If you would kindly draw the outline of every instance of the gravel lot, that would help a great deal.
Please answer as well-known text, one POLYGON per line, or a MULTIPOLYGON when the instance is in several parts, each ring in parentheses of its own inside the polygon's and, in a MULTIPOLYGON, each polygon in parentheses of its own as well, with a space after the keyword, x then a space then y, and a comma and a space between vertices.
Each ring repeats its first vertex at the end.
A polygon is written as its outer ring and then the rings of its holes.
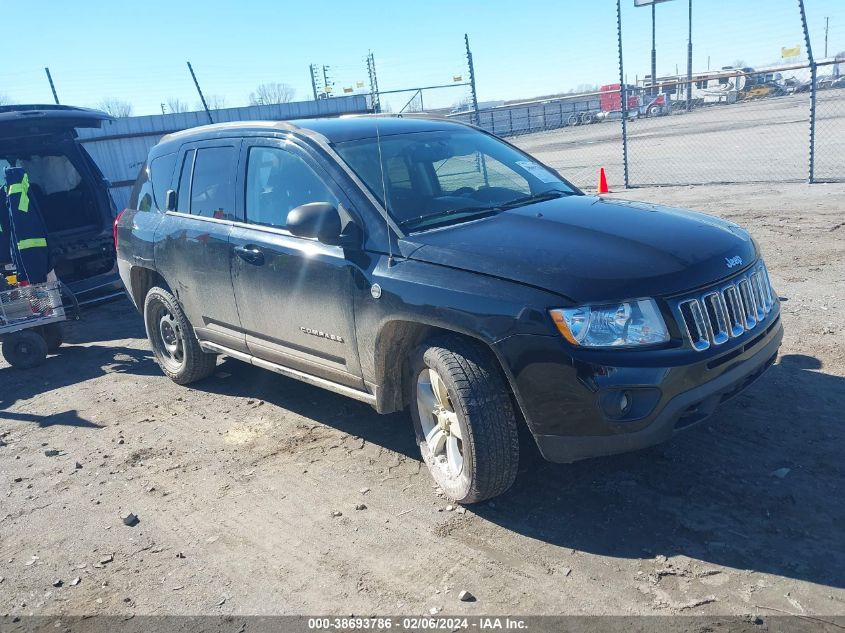
MULTIPOLYGON (((809 123, 810 99, 806 92, 793 95, 742 102, 730 105, 718 104, 699 108, 689 113, 634 120, 628 126, 629 176, 631 185, 650 185, 729 182, 806 181, 808 172, 809 123)), ((568 128, 510 138, 512 142, 556 168, 578 186, 592 188, 596 187, 598 166, 605 166, 611 187, 623 185, 621 122, 615 121, 568 128)), ((818 92, 816 140, 816 178, 845 180, 845 89, 818 92)))
POLYGON ((703 209, 750 227, 764 250, 776 288, 782 297, 785 338, 780 360, 758 383, 707 421, 665 445, 634 454, 567 465, 548 465, 529 453, 512 492, 494 501, 454 511, 437 495, 417 453, 408 415, 379 416, 366 405, 227 359, 220 361, 217 375, 189 389, 163 378, 151 358, 140 318, 123 299, 92 310, 68 330, 68 344, 39 369, 25 372, 0 364, 0 628, 3 614, 429 614, 432 608, 455 614, 754 614, 845 615, 845 468, 842 406, 845 402, 845 219, 842 207, 845 185, 766 184, 629 191, 624 196, 703 209), (132 511, 141 521, 125 527, 119 515, 132 511), (472 591, 478 602, 459 602, 460 590, 472 591))

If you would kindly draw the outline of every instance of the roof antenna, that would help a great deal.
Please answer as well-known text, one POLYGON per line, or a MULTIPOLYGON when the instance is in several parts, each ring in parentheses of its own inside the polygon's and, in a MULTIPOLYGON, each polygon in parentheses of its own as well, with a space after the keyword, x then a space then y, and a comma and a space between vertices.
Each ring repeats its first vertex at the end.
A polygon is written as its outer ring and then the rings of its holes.
POLYGON ((395 263, 392 251, 392 240, 389 219, 389 206, 386 188, 386 184, 380 136, 379 126, 376 118, 375 124, 379 161, 385 213, 386 235, 388 242, 388 268, 392 267, 395 263))

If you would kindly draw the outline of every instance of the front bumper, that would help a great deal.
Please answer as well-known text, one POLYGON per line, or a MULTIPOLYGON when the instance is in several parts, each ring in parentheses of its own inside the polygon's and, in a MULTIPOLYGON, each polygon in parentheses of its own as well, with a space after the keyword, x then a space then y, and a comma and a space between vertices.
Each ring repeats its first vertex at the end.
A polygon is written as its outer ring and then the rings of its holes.
POLYGON ((779 312, 774 310, 769 320, 723 353, 705 355, 695 352, 682 356, 686 363, 673 364, 672 349, 661 352, 640 352, 627 358, 590 355, 575 359, 564 349, 550 345, 550 340, 518 340, 528 338, 516 336, 499 342, 499 351, 503 357, 519 404, 544 458, 553 462, 567 463, 586 458, 638 450, 667 440, 675 433, 707 418, 722 403, 740 393, 758 378, 775 361, 783 335, 779 312), (608 394, 631 394, 635 404, 628 416, 615 416, 607 411, 608 394), (619 366, 621 360, 634 361, 637 365, 619 366), (617 360, 614 365, 604 363, 609 359, 617 360))

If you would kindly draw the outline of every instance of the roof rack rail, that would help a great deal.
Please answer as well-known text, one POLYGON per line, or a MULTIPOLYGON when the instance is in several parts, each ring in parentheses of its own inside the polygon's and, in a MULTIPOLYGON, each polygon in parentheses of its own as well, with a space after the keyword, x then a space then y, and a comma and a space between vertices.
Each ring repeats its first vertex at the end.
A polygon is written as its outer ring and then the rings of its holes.
POLYGON ((351 118, 406 118, 429 119, 447 119, 444 115, 432 113, 420 112, 416 113, 355 113, 343 114, 338 117, 342 119, 351 118))

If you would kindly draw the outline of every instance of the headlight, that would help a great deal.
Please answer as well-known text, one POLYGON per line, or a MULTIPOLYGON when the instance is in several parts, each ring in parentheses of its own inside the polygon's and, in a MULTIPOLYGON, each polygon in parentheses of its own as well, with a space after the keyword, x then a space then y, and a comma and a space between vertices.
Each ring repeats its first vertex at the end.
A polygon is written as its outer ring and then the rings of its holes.
POLYGON ((573 345, 587 347, 628 347, 664 343, 669 340, 669 335, 664 321, 653 299, 641 299, 634 301, 602 306, 587 306, 551 310, 550 314, 561 334, 573 345))

